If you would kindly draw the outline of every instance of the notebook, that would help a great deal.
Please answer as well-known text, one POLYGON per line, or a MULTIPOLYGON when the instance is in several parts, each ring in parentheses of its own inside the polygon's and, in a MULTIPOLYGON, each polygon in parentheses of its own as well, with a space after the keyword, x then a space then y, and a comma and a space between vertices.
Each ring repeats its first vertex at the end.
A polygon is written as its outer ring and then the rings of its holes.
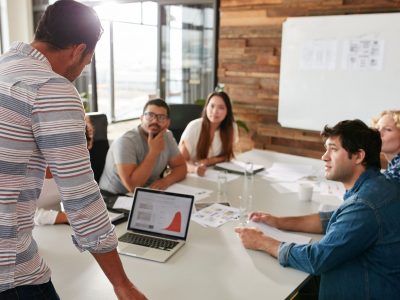
POLYGON ((194 195, 188 195, 144 188, 136 188, 134 195, 134 199, 128 222, 127 232, 119 238, 118 252, 122 254, 160 262, 165 262, 183 246, 187 237, 194 198, 194 195))
MULTIPOLYGON (((232 160, 229 162, 224 162, 218 163, 215 165, 215 169, 220 170, 226 170, 233 173, 240 174, 244 174, 247 167, 247 163, 245 162, 240 161, 236 160, 232 160)), ((264 165, 252 164, 252 171, 253 173, 257 173, 263 170, 264 170, 264 165)))

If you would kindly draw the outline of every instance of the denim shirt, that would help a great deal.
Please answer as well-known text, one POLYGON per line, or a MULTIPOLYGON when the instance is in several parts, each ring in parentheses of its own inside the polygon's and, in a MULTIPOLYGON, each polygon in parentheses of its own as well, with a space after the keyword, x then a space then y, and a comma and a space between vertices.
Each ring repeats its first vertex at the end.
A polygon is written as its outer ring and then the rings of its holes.
POLYGON ((282 243, 279 248, 278 258, 281 265, 287 266, 313 274, 320 274, 321 278, 319 299, 400 299, 400 198, 399 185, 393 181, 387 180, 376 168, 369 168, 358 179, 353 187, 345 193, 343 203, 336 211, 329 213, 321 213, 320 216, 325 235, 320 241, 312 244, 300 245, 289 243, 282 243))

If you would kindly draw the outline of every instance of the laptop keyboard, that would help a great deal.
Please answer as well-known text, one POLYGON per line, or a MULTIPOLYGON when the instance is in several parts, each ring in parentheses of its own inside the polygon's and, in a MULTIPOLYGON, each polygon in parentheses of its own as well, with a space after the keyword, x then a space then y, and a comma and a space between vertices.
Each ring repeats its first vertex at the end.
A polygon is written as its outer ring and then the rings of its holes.
POLYGON ((119 238, 119 241, 148 247, 168 251, 174 248, 174 247, 179 243, 174 241, 153 237, 142 235, 127 232, 119 238))

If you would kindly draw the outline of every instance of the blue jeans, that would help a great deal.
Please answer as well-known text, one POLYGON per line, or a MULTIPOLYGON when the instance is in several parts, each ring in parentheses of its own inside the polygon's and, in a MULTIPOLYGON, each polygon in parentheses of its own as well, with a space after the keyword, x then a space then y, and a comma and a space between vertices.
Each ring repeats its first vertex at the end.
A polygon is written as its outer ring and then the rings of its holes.
POLYGON ((3 300, 60 300, 60 299, 50 279, 49 282, 43 284, 35 285, 24 285, 13 288, 0 293, 0 299, 3 300))

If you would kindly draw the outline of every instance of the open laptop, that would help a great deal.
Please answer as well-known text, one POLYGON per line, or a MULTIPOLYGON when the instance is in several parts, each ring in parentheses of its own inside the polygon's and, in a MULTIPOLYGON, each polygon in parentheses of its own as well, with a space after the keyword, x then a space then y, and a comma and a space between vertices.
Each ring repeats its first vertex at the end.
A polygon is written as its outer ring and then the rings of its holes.
POLYGON ((136 188, 134 195, 134 199, 127 226, 128 232, 121 236, 119 240, 118 252, 122 254, 160 262, 165 262, 183 246, 186 241, 194 198, 194 196, 144 188, 136 188))

